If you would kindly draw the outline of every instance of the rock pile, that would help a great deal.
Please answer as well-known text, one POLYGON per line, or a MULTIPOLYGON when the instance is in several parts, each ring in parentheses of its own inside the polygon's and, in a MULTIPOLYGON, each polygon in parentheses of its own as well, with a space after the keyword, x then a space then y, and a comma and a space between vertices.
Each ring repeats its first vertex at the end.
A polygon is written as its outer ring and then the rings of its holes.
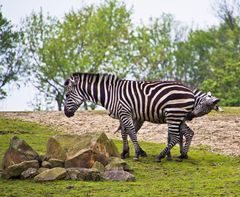
POLYGON ((68 180, 98 181, 105 180, 115 180, 134 181, 135 177, 130 173, 131 171, 129 167, 125 161, 119 158, 119 154, 115 145, 111 139, 110 141, 104 133, 92 133, 79 136, 77 135, 59 135, 51 137, 48 141, 46 155, 40 155, 34 150, 23 140, 15 136, 11 139, 9 147, 4 156, 2 167, 3 165, 2 177, 8 179, 14 179, 18 178, 23 179, 28 179, 32 178, 36 181, 50 181, 63 179, 68 180))

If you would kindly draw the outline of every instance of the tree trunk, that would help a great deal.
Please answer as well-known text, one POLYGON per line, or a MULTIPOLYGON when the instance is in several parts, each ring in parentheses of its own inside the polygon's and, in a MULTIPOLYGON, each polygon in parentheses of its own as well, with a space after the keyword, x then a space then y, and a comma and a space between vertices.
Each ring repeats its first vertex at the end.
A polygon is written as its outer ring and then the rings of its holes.
POLYGON ((59 92, 56 96, 57 105, 58 107, 58 111, 62 111, 63 99, 63 94, 62 96, 59 92))

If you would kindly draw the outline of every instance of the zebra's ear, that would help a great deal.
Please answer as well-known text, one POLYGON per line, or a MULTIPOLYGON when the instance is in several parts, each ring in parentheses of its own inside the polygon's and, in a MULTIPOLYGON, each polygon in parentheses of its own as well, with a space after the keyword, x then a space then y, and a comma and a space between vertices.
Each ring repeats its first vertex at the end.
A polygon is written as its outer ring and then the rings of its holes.
POLYGON ((64 86, 68 86, 70 82, 70 81, 71 80, 67 79, 64 84, 64 86))
POLYGON ((211 97, 212 96, 211 92, 208 92, 207 95, 211 97))
POLYGON ((77 80, 75 76, 72 75, 69 79, 69 81, 71 84, 72 85, 76 85, 77 84, 77 80))

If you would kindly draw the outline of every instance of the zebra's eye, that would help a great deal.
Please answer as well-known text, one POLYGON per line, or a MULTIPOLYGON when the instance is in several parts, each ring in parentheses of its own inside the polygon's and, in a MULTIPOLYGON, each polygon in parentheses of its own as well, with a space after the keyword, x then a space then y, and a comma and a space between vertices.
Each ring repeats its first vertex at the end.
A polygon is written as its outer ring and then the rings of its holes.
POLYGON ((69 97, 69 93, 67 93, 66 96, 67 99, 69 97))

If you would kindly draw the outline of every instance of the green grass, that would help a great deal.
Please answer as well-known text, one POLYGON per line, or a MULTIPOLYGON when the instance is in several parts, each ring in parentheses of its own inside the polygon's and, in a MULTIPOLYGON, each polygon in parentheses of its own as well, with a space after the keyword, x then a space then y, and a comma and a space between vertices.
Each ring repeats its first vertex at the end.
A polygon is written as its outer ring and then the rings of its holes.
POLYGON ((57 133, 56 129, 35 123, 28 122, 19 120, 11 120, 0 116, 0 167, 1 169, 2 160, 4 152, 5 152, 9 145, 10 140, 14 135, 18 136, 23 139, 31 146, 40 154, 44 154, 46 150, 46 144, 49 137, 53 135, 58 134, 57 133))
MULTIPOLYGON (((190 158, 181 162, 172 161, 172 162, 164 160, 160 163, 153 162, 155 157, 165 145, 153 143, 141 142, 142 147, 148 154, 148 158, 141 158, 141 162, 135 162, 130 158, 126 160, 133 170, 136 177, 136 182, 109 182, 111 181, 97 182, 69 181, 59 181, 43 183, 36 183, 31 180, 8 180, 0 179, 0 196, 90 196, 148 196, 238 196, 240 193, 240 158, 224 156, 209 152, 207 146, 203 146, 192 148, 189 154, 190 158), (66 188, 70 185, 74 187, 71 190, 66 188)), ((2 159, 4 153, 8 146, 10 139, 14 134, 24 139, 35 149, 40 153, 44 153, 48 137, 56 134, 56 130, 49 127, 23 121, 9 120, 0 117, 0 131, 8 134, 0 135, 0 158, 2 159)), ((177 146, 173 151, 174 156, 179 155, 179 149, 177 146)), ((121 151, 121 141, 115 141, 117 146, 121 151)))
POLYGON ((226 115, 226 116, 230 115, 234 115, 239 116, 240 114, 240 107, 220 107, 225 111, 221 112, 216 112, 214 109, 212 112, 211 111, 209 115, 226 115))

